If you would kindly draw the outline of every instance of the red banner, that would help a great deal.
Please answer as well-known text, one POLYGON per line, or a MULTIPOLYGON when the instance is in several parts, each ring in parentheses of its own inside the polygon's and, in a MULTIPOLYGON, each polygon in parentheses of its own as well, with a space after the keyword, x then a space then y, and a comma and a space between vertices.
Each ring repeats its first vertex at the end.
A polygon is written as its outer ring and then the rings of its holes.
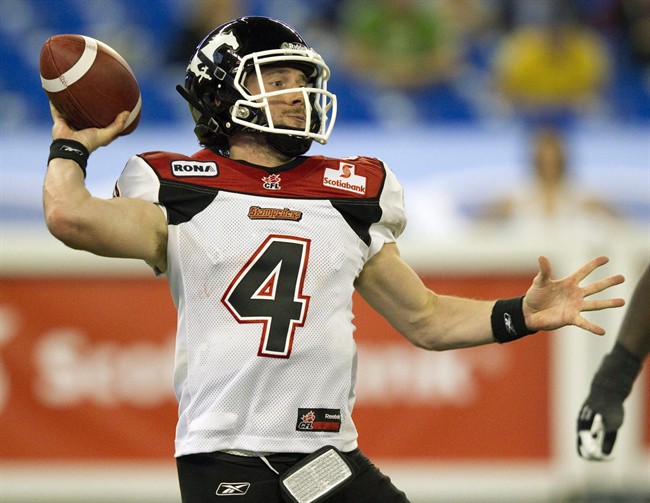
MULTIPOLYGON (((122 459, 127 460, 169 459, 172 455, 177 406, 172 391, 172 363, 174 346, 175 312, 165 281, 151 278, 56 278, 3 278, 0 293, 0 417, 1 425, 0 459, 13 461, 122 459)), ((549 338, 542 334, 507 345, 496 345, 439 353, 426 352, 412 347, 357 296, 355 303, 359 364, 358 398, 355 413, 362 448, 371 458, 484 460, 497 458, 546 459, 550 456, 549 338)), ((529 285, 530 276, 478 276, 428 277, 426 283, 440 293, 486 298, 518 295, 529 285)))
MULTIPOLYGON (((356 305, 359 351, 358 405, 355 409, 355 420, 360 432, 360 445, 371 458, 484 459, 541 459, 550 457, 550 401, 549 338, 544 333, 505 345, 493 345, 438 353, 429 353, 411 346, 389 325, 364 303, 358 301, 356 305), (381 386, 377 385, 377 377, 367 373, 383 375, 381 386)), ((520 295, 530 284, 530 276, 501 276, 425 277, 425 283, 437 293, 487 299, 520 295)))
POLYGON ((165 281, 149 279, 61 279, 3 279, 1 291, 2 335, 1 353, 3 384, 0 406, 1 435, 0 458, 13 460, 167 458, 173 457, 173 439, 176 417, 176 407, 172 388, 175 312, 165 281))

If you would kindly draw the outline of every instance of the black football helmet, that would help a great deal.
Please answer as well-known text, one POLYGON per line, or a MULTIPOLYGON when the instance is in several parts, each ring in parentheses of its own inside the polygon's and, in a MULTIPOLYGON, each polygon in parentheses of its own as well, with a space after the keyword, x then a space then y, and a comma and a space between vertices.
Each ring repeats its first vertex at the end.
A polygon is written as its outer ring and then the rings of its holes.
POLYGON ((326 89, 330 71, 321 56, 308 46, 304 40, 294 29, 282 22, 271 18, 250 16, 239 18, 224 24, 214 30, 200 43, 187 68, 184 87, 177 86, 177 90, 189 103, 192 116, 196 124, 195 133, 202 145, 220 150, 228 150, 227 138, 237 131, 257 131, 265 135, 269 145, 286 155, 294 156, 305 154, 314 139, 323 145, 327 142, 336 118, 336 97, 326 89), (296 128, 273 123, 267 98, 288 93, 302 93, 306 111, 305 128, 296 128), (260 68, 265 65, 297 67, 305 72, 307 83, 305 87, 276 90, 265 89, 260 68), (251 94, 244 84, 249 75, 257 76, 260 94, 251 94))

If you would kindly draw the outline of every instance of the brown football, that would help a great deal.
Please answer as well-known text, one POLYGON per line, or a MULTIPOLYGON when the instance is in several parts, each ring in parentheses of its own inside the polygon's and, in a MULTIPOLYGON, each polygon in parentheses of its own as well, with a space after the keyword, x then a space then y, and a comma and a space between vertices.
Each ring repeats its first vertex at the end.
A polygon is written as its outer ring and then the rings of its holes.
POLYGON ((42 87, 55 108, 65 117, 70 126, 77 130, 93 127, 107 127, 120 112, 127 110, 131 112, 127 122, 127 127, 119 134, 127 135, 137 127, 141 114, 141 93, 136 77, 127 62, 113 49, 100 41, 84 35, 72 34, 61 34, 50 37, 44 44, 41 50, 39 64, 42 87))

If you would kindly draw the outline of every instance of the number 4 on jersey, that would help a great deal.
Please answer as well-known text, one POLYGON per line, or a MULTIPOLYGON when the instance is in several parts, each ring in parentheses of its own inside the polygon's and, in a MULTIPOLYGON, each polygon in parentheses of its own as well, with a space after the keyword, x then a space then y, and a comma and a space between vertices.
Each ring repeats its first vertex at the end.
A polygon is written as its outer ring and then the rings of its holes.
POLYGON ((240 323, 262 323, 263 331, 258 356, 285 358, 290 356, 295 329, 304 324, 310 298, 302 294, 305 273, 308 261, 310 240, 287 236, 272 235, 268 237, 238 274, 226 291, 222 299, 223 303, 240 323))

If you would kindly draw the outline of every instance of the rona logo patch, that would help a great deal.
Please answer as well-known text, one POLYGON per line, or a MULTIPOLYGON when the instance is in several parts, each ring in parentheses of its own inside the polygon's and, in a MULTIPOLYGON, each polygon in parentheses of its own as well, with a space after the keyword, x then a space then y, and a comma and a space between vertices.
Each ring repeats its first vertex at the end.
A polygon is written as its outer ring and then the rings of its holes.
POLYGON ((171 163, 172 174, 177 177, 214 177, 218 176, 218 168, 216 163, 211 161, 194 161, 178 160, 171 163))

